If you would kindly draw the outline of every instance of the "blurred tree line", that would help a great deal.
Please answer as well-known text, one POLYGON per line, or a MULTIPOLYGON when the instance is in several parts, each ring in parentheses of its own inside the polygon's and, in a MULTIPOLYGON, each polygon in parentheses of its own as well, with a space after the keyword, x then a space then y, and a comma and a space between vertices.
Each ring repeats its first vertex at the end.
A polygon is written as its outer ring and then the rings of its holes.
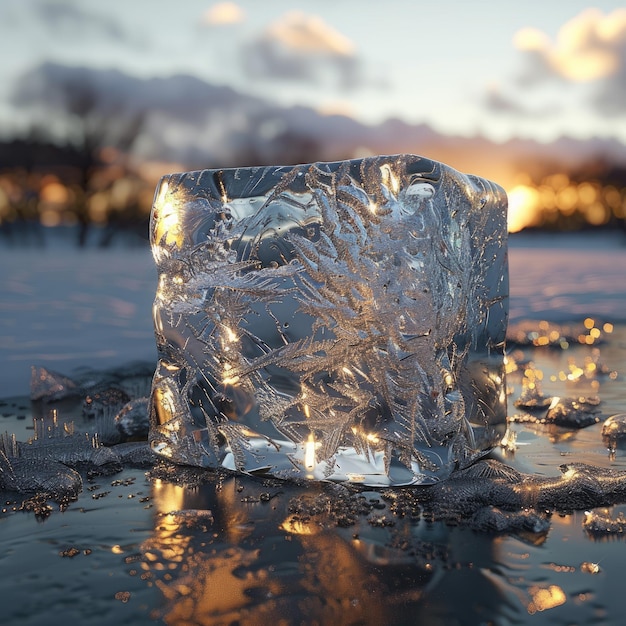
MULTIPOLYGON (((107 246, 118 232, 132 230, 147 239, 149 217, 155 186, 160 176, 169 172, 172 166, 188 169, 200 169, 216 166, 202 161, 202 155, 189 154, 188 162, 181 164, 158 164, 151 168, 149 163, 133 157, 133 150, 148 114, 142 111, 131 114, 126 111, 103 107, 99 101, 95 87, 89 83, 74 81, 56 86, 54 111, 61 114, 61 137, 58 128, 52 128, 50 112, 40 111, 40 121, 35 121, 25 136, 0 143, 0 233, 9 238, 18 230, 60 226, 75 226, 78 246, 85 245, 90 231, 97 227, 100 232, 100 245, 107 246)), ((253 165, 268 165, 278 157, 282 163, 291 164, 321 160, 315 140, 286 131, 273 139, 271 147, 258 145, 258 138, 241 139, 238 153, 232 156, 233 163, 221 163, 220 166, 235 166, 242 163, 253 165)))
MULTIPOLYGON (((133 151, 147 120, 147 111, 131 112, 102 107, 94 87, 87 82, 74 81, 58 87, 56 110, 60 111, 63 124, 54 129, 44 110, 25 136, 0 143, 0 234, 10 238, 18 229, 63 226, 75 226, 77 245, 84 246, 91 230, 98 229, 101 246, 109 245, 118 232, 133 231, 146 240, 154 189, 159 177, 170 170, 164 171, 165 164, 150 170, 148 162, 133 157, 133 151)), ((566 230, 624 227, 626 215, 626 168, 597 161, 568 174, 557 172, 528 178, 517 190, 531 219, 525 223, 535 229, 566 230)), ((240 138, 237 153, 231 156, 233 163, 220 163, 219 166, 252 165, 267 165, 278 160, 284 165, 322 160, 322 148, 310 134, 287 130, 264 142, 252 134, 240 138)), ((187 163, 177 164, 182 169, 198 169, 218 166, 202 161, 203 156, 190 154, 187 163)))
POLYGON ((68 85, 62 90, 64 111, 71 137, 56 138, 44 119, 35 121, 26 137, 0 143, 0 227, 10 234, 13 225, 38 224, 45 226, 76 225, 78 245, 85 245, 89 228, 93 225, 106 226, 101 243, 107 245, 117 228, 141 228, 146 224, 152 198, 149 182, 143 179, 132 165, 129 154, 139 134, 143 121, 142 113, 131 117, 117 117, 111 112, 103 112, 99 106, 95 92, 89 85, 68 85))

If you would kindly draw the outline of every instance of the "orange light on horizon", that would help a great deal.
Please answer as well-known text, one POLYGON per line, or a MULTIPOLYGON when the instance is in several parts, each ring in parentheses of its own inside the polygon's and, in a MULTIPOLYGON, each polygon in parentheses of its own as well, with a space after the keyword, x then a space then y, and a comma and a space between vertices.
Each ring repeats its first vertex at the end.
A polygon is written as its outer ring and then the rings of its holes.
POLYGON ((560 218, 569 218, 573 216, 580 222, 593 226, 601 226, 607 224, 612 219, 620 220, 626 218, 626 187, 620 189, 612 185, 604 186, 596 181, 587 181, 577 182, 570 180, 566 174, 553 174, 536 183, 525 177, 508 192, 509 201, 508 228, 510 233, 518 232, 528 227, 556 224, 560 218))
POLYGON ((508 231, 512 233, 521 231, 525 228, 536 224, 540 213, 540 195, 536 188, 527 185, 519 184, 512 188, 508 193, 509 208, 508 209, 508 231))

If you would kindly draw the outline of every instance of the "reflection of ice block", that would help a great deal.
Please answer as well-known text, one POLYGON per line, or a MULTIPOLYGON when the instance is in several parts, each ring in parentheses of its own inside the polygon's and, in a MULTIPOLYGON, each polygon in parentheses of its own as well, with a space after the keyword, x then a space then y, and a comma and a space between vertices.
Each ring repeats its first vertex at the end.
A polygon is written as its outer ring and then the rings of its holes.
POLYGON ((465 466, 499 442, 505 430, 506 412, 503 352, 508 306, 506 195, 497 185, 417 156, 405 155, 298 166, 209 170, 164 176, 157 190, 151 221, 151 244, 160 277, 153 311, 159 358, 152 389, 150 441, 154 450, 176 462, 284 477, 326 479, 380 485, 432 483, 465 466))

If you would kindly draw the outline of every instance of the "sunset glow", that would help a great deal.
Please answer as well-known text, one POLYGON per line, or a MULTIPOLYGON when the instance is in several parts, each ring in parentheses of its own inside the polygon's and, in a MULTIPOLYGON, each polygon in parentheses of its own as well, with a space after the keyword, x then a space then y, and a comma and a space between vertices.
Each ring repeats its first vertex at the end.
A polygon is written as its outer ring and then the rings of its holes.
MULTIPOLYGON (((114 0, 94 8, 68 2, 66 18, 56 19, 45 2, 14 0, 0 4, 0 50, 5 58, 20 60, 0 67, 0 116, 5 131, 0 139, 0 227, 23 221, 49 227, 93 224, 104 228, 147 221, 156 183, 164 173, 203 169, 337 161, 386 154, 416 154, 500 184, 509 194, 509 232, 527 229, 569 230, 624 227, 626 190, 626 9, 606 0, 586 4, 539 3, 540 10, 517 11, 492 2, 470 5, 454 1, 454 11, 435 11, 426 28, 414 29, 424 20, 421 7, 399 2, 372 5, 365 14, 356 0, 339 3, 279 3, 271 8, 248 0, 181 3, 173 13, 154 11, 146 0, 130 3, 114 0), (485 39, 474 37, 497 15, 498 25, 485 39)), ((372 214, 382 208, 373 202, 372 214)))
POLYGON ((508 228, 509 232, 518 232, 529 226, 533 225, 539 212, 539 195, 536 189, 526 185, 517 185, 508 192, 509 203, 508 216, 508 228))
POLYGON ((525 27, 514 36, 514 44, 517 49, 538 55, 550 70, 564 78, 576 82, 586 82, 606 77, 618 72, 622 63, 620 51, 626 34, 626 9, 618 9, 606 15, 598 9, 591 8, 582 12, 567 22, 560 28, 555 43, 545 33, 535 28, 525 27))
POLYGON ((565 173, 546 176, 538 183, 531 182, 528 177, 526 182, 517 184, 508 191, 509 204, 508 221, 508 230, 512 233, 534 226, 554 227, 567 218, 571 218, 573 224, 584 224, 592 226, 604 226, 612 220, 624 220, 626 216, 626 187, 619 188, 613 185, 603 185, 595 181, 574 182, 565 173))

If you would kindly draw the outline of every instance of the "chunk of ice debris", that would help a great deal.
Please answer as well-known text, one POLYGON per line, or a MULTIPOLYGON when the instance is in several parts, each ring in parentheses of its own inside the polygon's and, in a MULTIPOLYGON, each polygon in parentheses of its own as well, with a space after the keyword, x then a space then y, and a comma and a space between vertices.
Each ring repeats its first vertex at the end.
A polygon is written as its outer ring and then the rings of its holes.
POLYGON ((0 490, 14 491, 20 493, 45 493, 54 499, 75 498, 82 489, 82 478, 78 472, 56 460, 25 457, 8 457, 0 448, 0 490))
POLYGON ((621 511, 616 517, 612 517, 606 508, 601 510, 596 510, 586 511, 583 523, 583 528, 590 536, 603 538, 614 535, 623 535, 626 531, 626 518, 621 511))
POLYGON ((623 446, 626 442, 626 413, 621 413, 610 416, 606 419, 602 426, 601 435, 604 443, 609 451, 610 456, 614 456, 618 447, 623 446))
POLYGON ((130 396, 124 391, 116 387, 107 387, 88 394, 83 401, 82 413, 84 417, 95 419, 105 419, 116 415, 122 407, 130 401, 130 396))
POLYGON ((599 412, 598 405, 600 401, 595 395, 589 398, 584 397, 570 398, 564 398, 554 397, 546 414, 545 421, 549 423, 553 423, 560 426, 564 426, 582 428, 598 423, 600 420, 597 415, 599 412))
POLYGON ((626 441, 626 413, 620 413, 611 416, 604 421, 601 433, 603 437, 605 437, 617 440, 622 440, 626 441))
POLYGON ((127 405, 130 400, 130 396, 124 391, 116 387, 104 387, 95 390, 87 394, 84 399, 82 409, 82 413, 85 418, 93 419, 95 423, 95 428, 99 435, 102 442, 108 444, 115 444, 122 440, 122 434, 117 425, 115 419, 121 410, 127 405))
POLYGON ((149 400, 146 396, 129 401, 117 414, 114 419, 115 424, 118 430, 124 439, 147 439, 149 428, 149 400))
POLYGON ((421 157, 402 155, 298 166, 209 170, 164 176, 157 189, 151 219, 151 244, 160 277, 153 310, 159 358, 151 395, 151 443, 155 451, 176 462, 207 467, 224 467, 245 472, 384 485, 431 483, 447 477, 455 467, 465 467, 500 441, 507 427, 503 356, 508 306, 506 195, 497 185, 421 157))
POLYGON ((74 381, 63 375, 43 367, 39 367, 31 366, 31 387, 30 396, 33 401, 43 400, 47 401, 60 400, 67 397, 76 396, 80 394, 80 389, 74 381))
POLYGON ((545 396, 539 383, 535 381, 530 383, 525 377, 522 382, 522 392, 519 398, 514 401, 514 407, 521 408, 528 410, 540 410, 549 407, 552 401, 552 397, 545 396))
MULTIPOLYGON (((527 410, 533 410, 535 414, 527 413, 516 414, 508 417, 508 421, 518 423, 553 424, 557 426, 572 428, 585 428, 599 422, 600 418, 598 417, 600 400, 597 396, 560 397, 556 396, 545 398, 549 403, 541 407, 548 410, 543 414, 538 412, 539 405, 531 404, 527 410)), ((525 402, 519 405, 516 401, 515 406, 526 406, 525 402)))

